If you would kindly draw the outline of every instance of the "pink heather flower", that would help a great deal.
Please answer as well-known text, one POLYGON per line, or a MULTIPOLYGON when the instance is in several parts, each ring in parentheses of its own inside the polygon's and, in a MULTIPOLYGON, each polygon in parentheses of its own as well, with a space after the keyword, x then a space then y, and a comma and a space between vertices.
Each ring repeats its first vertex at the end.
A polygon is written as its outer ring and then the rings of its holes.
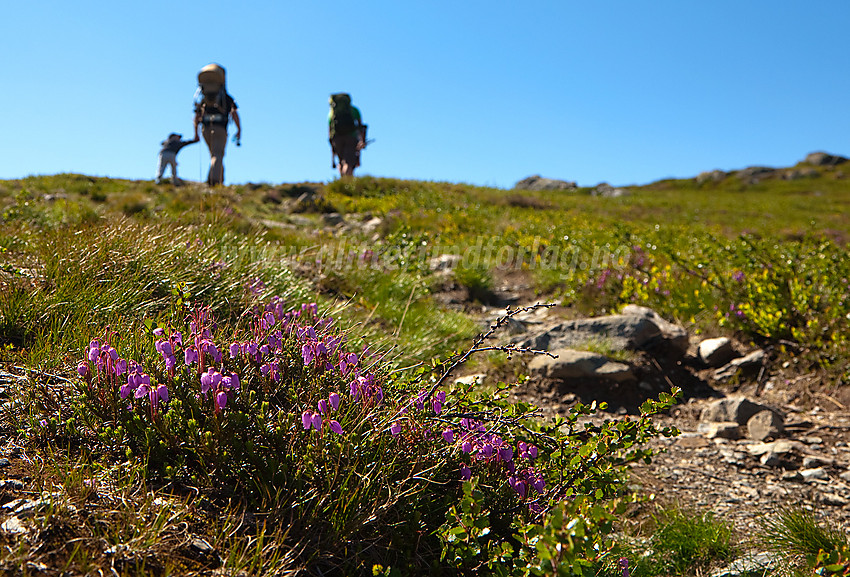
POLYGON ((328 407, 328 403, 325 399, 321 399, 317 404, 319 413, 324 415, 328 413, 329 412, 328 407))
POLYGON ((488 458, 492 457, 494 450, 492 445, 486 442, 479 450, 479 452, 483 457, 488 458))
POLYGON ((228 400, 226 391, 218 391, 215 396, 215 406, 217 411, 222 410, 225 406, 228 400))
POLYGON ((317 431, 321 431, 322 427, 322 417, 320 414, 314 413, 311 418, 312 425, 317 431))
POLYGON ((262 376, 268 376, 269 373, 271 369, 271 366, 267 363, 263 364, 260 368, 260 372, 264 375, 262 376))
POLYGON ((90 376, 90 372, 89 367, 87 363, 83 361, 78 364, 77 371, 81 377, 86 378, 90 376))
POLYGON ((527 490, 525 483, 522 480, 515 477, 509 477, 508 481, 513 490, 522 497, 524 498, 526 494, 527 490))
POLYGON ((332 420, 328 422, 330 430, 337 434, 342 435, 343 431, 341 426, 336 420, 332 420))
POLYGON ((535 445, 530 445, 528 448, 528 453, 531 459, 536 459, 538 455, 538 449, 535 445))
POLYGON ((340 402, 340 397, 338 393, 334 392, 329 395, 329 401, 334 411, 338 410, 340 402))
POLYGON ((195 362, 198 362, 198 354, 194 347, 189 348, 185 349, 184 356, 185 364, 188 366, 195 362))
POLYGON ((162 402, 168 402, 169 398, 169 395, 167 387, 165 384, 161 384, 157 387, 156 391, 159 398, 162 402))
POLYGON ((471 478, 472 474, 471 470, 466 464, 462 465, 460 469, 461 477, 464 480, 468 480, 471 478))
POLYGON ((240 387, 240 380, 239 376, 235 373, 231 373, 230 380, 230 386, 234 389, 239 389, 240 387))
POLYGON ((309 430, 312 425, 312 421, 313 413, 310 411, 304 411, 302 414, 302 425, 305 430, 309 430))
POLYGON ((471 453, 473 449, 472 443, 470 441, 466 441, 462 444, 461 448, 463 452, 467 453, 471 453))
POLYGON ((215 368, 210 367, 207 372, 203 373, 200 378, 201 382, 201 391, 204 396, 211 390, 217 389, 221 381, 222 375, 217 372, 215 368))
POLYGON ((163 328, 159 327, 152 330, 153 334, 153 335, 159 337, 163 336, 165 332, 163 328))
POLYGON ((629 567, 628 559, 624 557, 623 557, 619 559, 619 564, 622 570, 622 577, 629 577, 629 570, 628 565, 629 567))
POLYGON ((499 458, 503 461, 507 463, 511 462, 513 455, 513 449, 509 446, 505 445, 500 447, 498 451, 499 458))
POLYGON ((390 433, 391 432, 393 436, 398 436, 400 433, 402 429, 401 424, 398 422, 394 422, 390 429, 390 433))
POLYGON ((446 442, 451 443, 454 441, 454 434, 451 428, 448 428, 443 431, 442 435, 446 442))
POLYGON ((532 485, 538 493, 542 493, 545 489, 545 482, 542 477, 538 477, 532 480, 532 485))
POLYGON ((237 358, 239 355, 241 348, 239 343, 235 342, 234 342, 230 344, 229 349, 230 357, 233 358, 237 358))

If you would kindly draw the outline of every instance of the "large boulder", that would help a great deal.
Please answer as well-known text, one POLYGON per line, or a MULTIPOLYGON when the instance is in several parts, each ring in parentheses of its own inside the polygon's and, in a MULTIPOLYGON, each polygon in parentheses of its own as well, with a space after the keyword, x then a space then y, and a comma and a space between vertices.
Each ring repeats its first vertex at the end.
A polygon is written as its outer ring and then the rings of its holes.
POLYGON ((816 166, 834 166, 846 162, 848 158, 837 155, 833 155, 820 151, 810 153, 806 156, 805 161, 807 163, 816 166))
POLYGON ((576 379, 592 379, 609 380, 619 382, 634 380, 635 376, 630 366, 626 364, 613 361, 598 353, 562 348, 551 352, 558 358, 553 358, 546 355, 538 355, 529 362, 529 370, 532 375, 536 375, 546 378, 559 380, 576 379))
POLYGON ((553 350, 567 348, 580 348, 589 344, 615 351, 629 350, 644 351, 660 347, 682 354, 687 350, 688 339, 686 331, 682 328, 666 321, 650 309, 629 304, 619 315, 570 320, 547 328, 540 332, 516 341, 520 347, 538 350, 553 350))
POLYGON ((533 175, 521 180, 517 182, 514 188, 521 190, 530 190, 534 191, 549 190, 574 190, 578 188, 576 182, 567 181, 555 179, 545 178, 539 175, 533 175))
POLYGON ((775 410, 768 407, 752 401, 743 396, 737 395, 717 400, 709 404, 701 411, 700 421, 719 422, 735 422, 741 425, 746 425, 751 418, 758 413, 767 410, 775 410))

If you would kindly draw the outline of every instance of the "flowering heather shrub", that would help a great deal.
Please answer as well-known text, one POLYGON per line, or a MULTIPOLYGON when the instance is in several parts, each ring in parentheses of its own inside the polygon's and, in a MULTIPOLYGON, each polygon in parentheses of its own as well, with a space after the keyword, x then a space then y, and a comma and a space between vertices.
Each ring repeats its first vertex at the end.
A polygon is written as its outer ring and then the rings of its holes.
MULTIPOLYGON (((78 367, 83 393, 77 406, 78 419, 66 422, 67 433, 99 438, 105 448, 128 458, 145 457, 150 475, 179 484, 195 486, 220 496, 238 496, 253 508, 270 508, 278 522, 291 524, 296 534, 313 534, 314 554, 334 552, 354 567, 389 561, 414 569, 419 563, 429 563, 440 549, 453 567, 474 567, 493 562, 534 543, 517 544, 515 532, 545 525, 553 505, 588 498, 599 503, 620 494, 623 464, 650 455, 637 445, 652 435, 676 433, 656 430, 648 416, 674 402, 669 394, 659 403, 647 402, 640 418, 609 422, 597 428, 578 424, 596 408, 578 405, 566 419, 549 427, 542 426, 533 407, 508 400, 508 385, 500 385, 490 397, 482 398, 472 385, 438 389, 441 380, 424 369, 410 381, 389 378, 382 358, 365 347, 355 348, 313 302, 288 310, 278 298, 242 316, 251 319, 235 328, 218 324, 206 308, 197 308, 182 323, 154 328, 146 335, 154 346, 140 347, 143 358, 125 359, 119 351, 129 336, 110 330, 92 341, 78 367), (361 545, 344 553, 349 542, 361 545)), ((604 533, 587 530, 593 546, 604 533)))

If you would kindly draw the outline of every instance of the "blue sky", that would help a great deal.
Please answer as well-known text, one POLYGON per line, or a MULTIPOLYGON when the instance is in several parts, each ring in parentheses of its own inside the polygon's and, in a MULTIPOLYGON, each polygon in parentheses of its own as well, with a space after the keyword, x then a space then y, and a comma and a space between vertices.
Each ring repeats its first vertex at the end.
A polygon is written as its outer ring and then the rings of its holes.
MULTIPOLYGON (((375 141, 364 153, 361 174, 506 187, 531 174, 576 181, 582 186, 643 184, 666 177, 690 177, 707 170, 792 165, 816 149, 850 156, 850 74, 845 63, 850 52, 850 2, 840 0, 768 2, 763 0, 699 2, 684 0, 515 1, 441 0, 406 2, 383 0, 352 2, 224 1, 33 1, 4 3, 0 53, 5 107, 0 179, 64 172, 137 179, 153 179, 160 141, 171 131, 191 134, 192 101, 198 69, 211 62, 221 63, 228 71, 228 89, 238 103, 243 123, 242 147, 228 146, 225 163, 227 183, 325 181, 334 179, 326 133, 327 99, 330 92, 350 91, 375 141)), ((192 180, 205 179, 208 156, 202 142, 179 153, 180 176, 192 180)))

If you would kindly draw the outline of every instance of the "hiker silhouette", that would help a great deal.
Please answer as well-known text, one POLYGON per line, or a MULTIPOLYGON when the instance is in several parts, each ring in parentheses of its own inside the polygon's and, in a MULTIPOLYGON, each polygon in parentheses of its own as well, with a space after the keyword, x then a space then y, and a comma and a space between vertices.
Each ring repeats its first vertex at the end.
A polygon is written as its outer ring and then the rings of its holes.
POLYGON ((337 167, 336 158, 339 158, 339 168, 340 176, 353 176, 355 167, 360 166, 360 152, 366 145, 367 141, 366 137, 367 125, 363 124, 359 109, 351 104, 351 96, 346 93, 337 93, 331 95, 329 100, 330 108, 328 119, 329 125, 329 140, 332 152, 332 168, 337 167))
POLYGON ((227 130, 230 119, 236 125, 236 132, 234 140, 238 147, 241 143, 241 123, 236 102, 227 92, 225 69, 216 63, 204 66, 198 75, 199 88, 196 94, 194 124, 195 138, 198 138, 199 127, 204 140, 208 147, 211 159, 207 182, 209 186, 221 185, 224 181, 224 169, 223 160, 227 143, 227 130))

